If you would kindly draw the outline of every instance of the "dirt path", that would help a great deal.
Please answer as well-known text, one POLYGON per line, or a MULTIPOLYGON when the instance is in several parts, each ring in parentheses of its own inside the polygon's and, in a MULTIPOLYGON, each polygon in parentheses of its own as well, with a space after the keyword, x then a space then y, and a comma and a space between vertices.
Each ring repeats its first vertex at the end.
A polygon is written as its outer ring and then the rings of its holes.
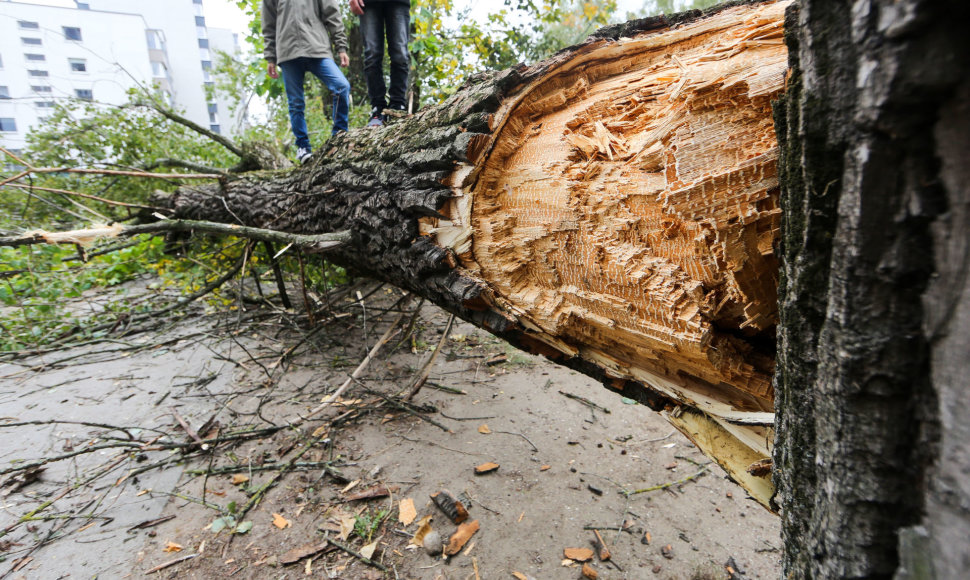
POLYGON ((351 373, 396 313, 381 314, 400 294, 384 288, 363 302, 347 302, 334 322, 309 337, 293 332, 288 313, 259 313, 241 327, 233 320, 195 317, 155 337, 53 353, 0 367, 0 469, 22 468, 0 476, 0 483, 24 474, 25 462, 55 455, 80 454, 47 464, 38 481, 1 487, 0 578, 221 578, 477 578, 580 578, 581 568, 563 558, 565 548, 591 548, 596 527, 612 555, 607 563, 594 556, 590 564, 601 578, 728 578, 724 565, 731 558, 744 579, 778 577, 779 521, 748 498, 661 417, 606 390, 584 376, 512 350, 484 332, 456 323, 409 412, 387 402, 406 387, 439 339, 448 316, 433 307, 422 308, 412 340, 383 351, 344 395, 342 404, 294 428, 286 420, 316 405, 351 373), (461 499, 481 528, 448 563, 408 544, 422 516, 433 515, 431 525, 446 541, 457 527, 432 504, 429 496, 445 489, 461 499), (198 449, 179 424, 179 418, 204 438, 278 426, 277 432, 198 449), (373 557, 386 573, 326 541, 358 551, 376 541, 373 557), (407 526, 399 522, 400 501, 413 500, 417 518, 407 526), (391 495, 355 502, 346 498, 382 487, 391 495), (284 566, 294 548, 319 547, 316 553, 284 566), (341 523, 355 522, 366 539, 341 533, 341 523), (214 532, 214 526, 241 524, 246 533, 214 532), (625 492, 679 481, 684 483, 628 496, 625 492), (497 462, 497 471, 475 476, 475 466, 497 462), (162 462, 166 465, 132 477, 131 472, 162 462), (298 456, 299 463, 283 473, 279 467, 298 456), (149 570, 181 558, 182 562, 149 574, 149 570), (244 516, 238 517, 253 497, 261 498, 244 516), (340 471, 342 479, 324 471, 324 463, 340 471), (23 516, 55 499, 26 522, 23 516), (211 417, 217 426, 199 429, 211 417), (280 356, 299 343, 290 358, 280 356), (128 428, 111 430, 93 423, 128 428))

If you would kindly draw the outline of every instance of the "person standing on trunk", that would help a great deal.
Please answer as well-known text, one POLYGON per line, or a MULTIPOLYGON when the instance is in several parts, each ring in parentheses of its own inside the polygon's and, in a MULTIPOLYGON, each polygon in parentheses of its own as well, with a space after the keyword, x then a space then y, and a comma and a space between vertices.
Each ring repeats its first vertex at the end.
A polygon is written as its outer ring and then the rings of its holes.
POLYGON ((262 0, 262 31, 265 42, 264 57, 267 62, 267 74, 275 80, 282 70, 291 127, 296 140, 297 156, 301 164, 310 159, 312 150, 305 118, 304 77, 308 71, 325 84, 332 94, 333 104, 333 135, 348 130, 349 114, 350 84, 335 62, 331 44, 339 54, 340 65, 346 68, 349 64, 347 36, 336 0, 262 0))
POLYGON ((379 127, 384 125, 386 118, 383 112, 385 108, 404 111, 406 107, 406 97, 410 61, 408 49, 410 26, 410 0, 350 0, 351 11, 360 16, 361 30, 364 47, 364 70, 370 103, 372 108, 370 121, 367 126, 379 127), (390 87, 388 92, 385 84, 383 70, 384 47, 385 34, 390 62, 390 87))

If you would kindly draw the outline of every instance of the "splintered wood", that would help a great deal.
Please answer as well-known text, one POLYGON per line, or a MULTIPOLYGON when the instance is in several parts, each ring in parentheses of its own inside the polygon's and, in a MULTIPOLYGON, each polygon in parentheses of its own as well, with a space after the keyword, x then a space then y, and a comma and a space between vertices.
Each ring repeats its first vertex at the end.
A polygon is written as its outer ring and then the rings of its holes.
POLYGON ((466 188, 449 208, 453 224, 467 224, 472 244, 459 245, 453 230, 438 243, 455 248, 466 268, 481 278, 495 293, 495 299, 534 332, 534 337, 568 356, 580 356, 607 369, 619 379, 636 379, 686 402, 704 401, 714 411, 769 412, 772 408, 773 339, 778 266, 772 247, 779 229, 777 150, 770 104, 784 87, 788 55, 782 39, 785 2, 731 8, 690 23, 629 38, 591 43, 506 103, 496 116, 493 142, 472 173, 460 177, 466 188))

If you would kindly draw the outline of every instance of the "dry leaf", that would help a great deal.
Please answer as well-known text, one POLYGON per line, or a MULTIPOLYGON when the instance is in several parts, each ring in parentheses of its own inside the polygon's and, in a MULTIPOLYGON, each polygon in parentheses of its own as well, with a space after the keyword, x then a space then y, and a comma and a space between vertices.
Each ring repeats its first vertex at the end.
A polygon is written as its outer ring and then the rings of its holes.
POLYGON ((451 537, 447 546, 443 552, 449 556, 457 554, 473 535, 479 530, 480 526, 478 520, 472 520, 474 521, 461 524, 458 529, 451 537))
POLYGON ((500 468, 499 464, 492 462, 488 462, 475 467, 475 474, 480 475, 490 473, 495 471, 500 468))
POLYGON ((369 560, 371 559, 378 545, 378 541, 375 541, 365 546, 360 549, 359 553, 365 558, 369 560))
POLYGON ((278 513, 273 513, 273 525, 280 529, 284 529, 291 526, 291 522, 278 513))
POLYGON ((432 519, 432 516, 428 515, 419 520, 419 528, 409 543, 416 546, 422 546, 425 536, 432 530, 430 523, 432 519))
POLYGON ((565 558, 580 562, 585 562, 590 560, 593 558, 594 554, 593 550, 586 548, 567 548, 563 550, 565 558))
POLYGON ((340 522, 340 526, 341 530, 338 536, 339 540, 346 540, 353 531, 356 522, 356 518, 352 516, 346 516, 341 518, 340 522))
POLYGON ((243 474, 235 474, 232 479, 232 485, 238 485, 249 481, 250 479, 249 477, 243 474))
POLYGON ((183 546, 170 541, 168 541, 165 548, 162 550, 165 552, 181 552, 184 548, 183 546))
POLYGON ((329 425, 322 425, 313 431, 311 436, 315 438, 321 437, 327 434, 329 429, 329 425))
POLYGON ((405 526, 409 526, 413 522, 417 515, 413 498, 406 498, 408 499, 401 500, 399 504, 399 516, 398 518, 400 523, 405 526))
POLYGON ((588 563, 584 563, 582 567, 582 573, 584 577, 590 580, 597 580, 598 574, 588 563))
POLYGON ((484 434, 489 434, 492 432, 491 431, 487 425, 488 424, 482 424, 478 429, 479 433, 484 434))

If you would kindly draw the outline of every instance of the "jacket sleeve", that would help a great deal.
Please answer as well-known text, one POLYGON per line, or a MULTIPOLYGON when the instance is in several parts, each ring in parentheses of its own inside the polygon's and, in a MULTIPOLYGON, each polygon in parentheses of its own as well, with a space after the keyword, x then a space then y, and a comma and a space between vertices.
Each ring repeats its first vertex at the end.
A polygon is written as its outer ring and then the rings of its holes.
POLYGON ((336 0, 318 0, 319 15, 328 32, 332 43, 338 52, 348 52, 349 43, 345 31, 341 14, 336 0))
POLYGON ((276 40, 277 0, 262 0, 262 8, 261 12, 262 30, 265 45, 263 53, 265 60, 275 64, 277 61, 276 40))

